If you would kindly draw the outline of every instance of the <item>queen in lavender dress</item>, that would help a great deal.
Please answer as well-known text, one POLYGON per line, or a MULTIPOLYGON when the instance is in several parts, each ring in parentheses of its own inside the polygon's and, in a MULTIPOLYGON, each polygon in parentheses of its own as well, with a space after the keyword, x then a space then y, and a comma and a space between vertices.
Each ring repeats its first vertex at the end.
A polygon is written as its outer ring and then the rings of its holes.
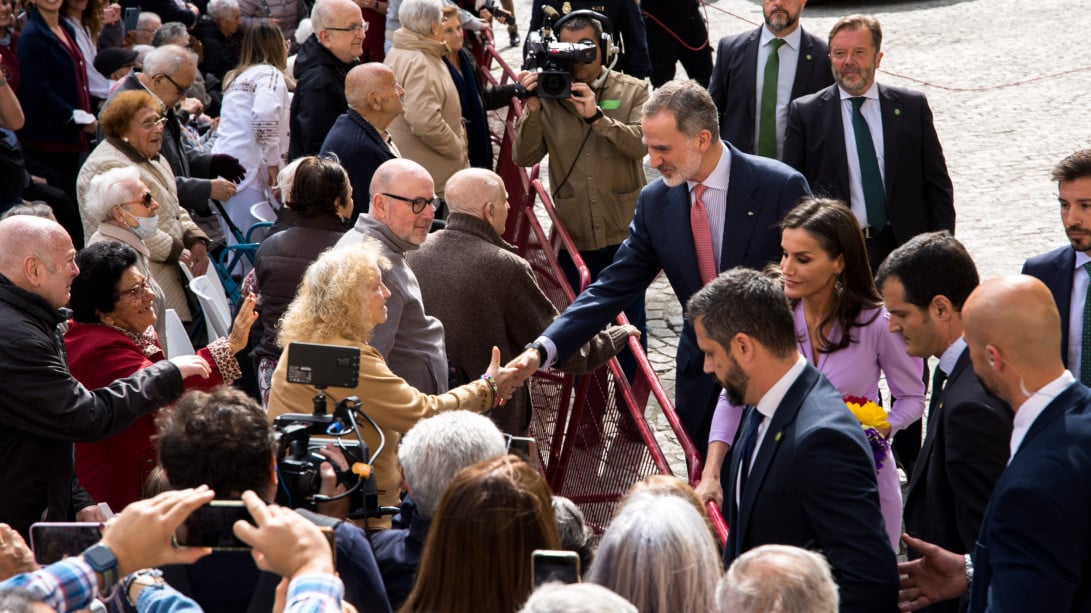
MULTIPOLYGON (((873 282, 862 232, 854 214, 838 201, 811 199, 804 202, 786 216, 783 223, 781 271, 784 278, 785 292, 792 301, 800 353, 831 381, 843 396, 856 396, 878 402, 879 378, 884 374, 894 402, 887 416, 891 431, 881 433, 888 438, 922 416, 924 405, 923 361, 907 355, 902 337, 888 330, 889 315, 873 282)), ((897 551, 901 527, 902 502, 899 476, 890 449, 877 475, 880 505, 892 547, 897 551)), ((710 437, 710 460, 719 454, 713 453, 713 445, 730 445, 738 427, 743 407, 732 407, 722 395, 713 419, 710 437)), ((718 475, 719 466, 707 466, 704 475, 718 475)), ((702 491, 714 486, 703 483, 702 491)))

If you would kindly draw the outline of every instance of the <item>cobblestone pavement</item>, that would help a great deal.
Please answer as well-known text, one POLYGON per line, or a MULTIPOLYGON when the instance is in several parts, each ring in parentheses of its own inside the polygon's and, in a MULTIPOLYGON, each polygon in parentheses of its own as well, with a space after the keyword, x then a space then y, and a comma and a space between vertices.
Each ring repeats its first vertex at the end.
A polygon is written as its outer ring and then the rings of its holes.
MULTIPOLYGON (((1026 0, 812 1, 801 16, 803 27, 822 36, 841 15, 868 11, 880 20, 884 29, 883 53, 878 82, 925 91, 929 99, 954 185, 958 236, 976 260, 983 278, 1018 272, 1026 257, 1065 244, 1056 202, 1056 186, 1048 179, 1051 167, 1070 152, 1091 146, 1087 99, 1091 91, 1091 47, 1085 44, 1091 1, 1026 0)), ((662 276, 648 292, 649 358, 673 398, 675 345, 682 323, 681 308, 662 276)), ((762 19, 760 0, 722 0, 705 6, 713 45, 720 37, 754 28, 762 19)), ((647 414, 677 475, 684 475, 684 458, 659 409, 652 407, 647 414)), ((530 0, 515 0, 523 36, 530 16, 530 0)), ((505 48, 502 55, 514 68, 520 65, 519 49, 505 48)))

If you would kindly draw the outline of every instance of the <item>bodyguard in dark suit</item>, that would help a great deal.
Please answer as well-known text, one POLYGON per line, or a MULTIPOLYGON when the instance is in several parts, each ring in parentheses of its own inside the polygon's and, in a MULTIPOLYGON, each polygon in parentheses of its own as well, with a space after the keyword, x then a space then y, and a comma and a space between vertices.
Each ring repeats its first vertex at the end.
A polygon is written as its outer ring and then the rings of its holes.
MULTIPOLYGON (((706 90, 693 81, 672 81, 655 91, 643 111, 642 131, 654 167, 663 175, 642 190, 627 239, 621 244, 612 264, 563 312, 521 356, 523 367, 531 370, 566 360, 610 321, 663 270, 682 304, 704 285, 696 249, 707 249, 709 279, 719 270, 740 266, 758 269, 780 258, 780 233, 776 224, 810 191, 803 177, 777 161, 748 155, 718 139, 717 111, 706 90), (702 209, 707 202, 706 237, 695 242, 692 220, 698 188, 704 193, 702 209)), ((688 434, 703 455, 719 386, 702 371, 703 355, 697 344, 692 326, 686 322, 680 337, 676 360, 676 408, 688 434)))
POLYGON ((919 233, 946 229, 954 233, 955 221, 952 186, 926 97, 917 91, 875 84, 874 76, 882 58, 880 22, 869 16, 853 15, 841 19, 832 27, 829 45, 835 85, 791 102, 782 160, 804 173, 816 193, 848 202, 865 230, 873 270, 893 249, 919 233))
POLYGON ((703 369, 720 380, 731 404, 749 404, 731 459, 725 503, 729 535, 724 554, 725 567, 744 552, 764 544, 784 544, 822 551, 830 563, 839 588, 841 612, 884 612, 896 610, 897 592, 896 558, 886 533, 880 509, 875 466, 868 443, 859 424, 831 383, 799 354, 792 311, 780 285, 759 271, 737 268, 721 274, 689 300, 686 317, 695 327, 697 343, 704 355, 703 369))
POLYGON ((400 156, 386 129, 394 118, 404 113, 403 101, 404 91, 392 70, 382 63, 372 62, 355 67, 347 73, 345 84, 345 92, 348 110, 337 118, 321 146, 320 154, 335 153, 348 174, 352 186, 353 210, 349 224, 354 224, 359 215, 369 210, 371 180, 376 170, 382 163, 400 156))
MULTIPOLYGON (((1011 406, 987 392, 973 370, 963 331, 961 312, 964 301, 980 281, 975 265, 963 246, 945 231, 920 235, 895 250, 881 265, 876 278, 890 316, 890 328, 904 337, 907 353, 920 358, 937 357, 940 362, 934 373, 927 432, 921 454, 911 474, 904 507, 906 532, 958 554, 972 553, 992 489, 1007 464, 1012 427, 1011 406)), ((957 612, 968 604, 968 599, 943 601, 926 609, 933 613, 957 612)))
POLYGON ((1084 340, 1083 320, 1090 272, 1084 266, 1091 261, 1091 208, 1091 148, 1070 154, 1053 169, 1052 178, 1058 182, 1058 189, 1061 217, 1070 245, 1030 258, 1024 264, 1022 272, 1040 279, 1051 291, 1061 318, 1061 355, 1066 367, 1086 385, 1091 383, 1091 364, 1084 366, 1082 358, 1084 340))
POLYGON ((907 611, 970 591, 970 612, 1026 611, 1085 612, 1091 609, 1091 490, 1091 390, 1077 382, 1060 360, 1060 318, 1048 288, 1031 276, 1012 276, 987 280, 972 293, 964 307, 965 334, 974 368, 985 387, 1016 407, 1011 443, 1012 457, 993 490, 972 557, 957 554, 927 542, 907 537, 906 543, 925 557, 902 565, 902 603, 907 611))
POLYGON ((764 88, 764 75, 775 38, 786 42, 777 51, 778 87, 769 91, 775 102, 775 155, 768 156, 781 159, 790 101, 834 84, 827 44, 824 40, 805 31, 797 20, 807 0, 763 0, 764 25, 754 30, 724 37, 718 44, 715 64, 708 89, 720 113, 720 136, 745 153, 757 153, 764 88))

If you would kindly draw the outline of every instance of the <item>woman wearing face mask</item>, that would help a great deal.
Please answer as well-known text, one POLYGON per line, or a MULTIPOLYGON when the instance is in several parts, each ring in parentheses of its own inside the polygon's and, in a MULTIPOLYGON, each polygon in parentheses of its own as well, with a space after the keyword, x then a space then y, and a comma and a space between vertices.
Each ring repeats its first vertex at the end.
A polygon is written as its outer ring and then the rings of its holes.
POLYGON ((165 341, 165 298, 162 289, 155 280, 148 248, 144 240, 153 236, 157 232, 159 204, 140 178, 139 170, 130 166, 108 170, 92 179, 89 189, 84 214, 98 221, 98 228, 88 240, 87 245, 110 241, 122 243, 132 248, 137 254, 137 266, 142 274, 149 279, 149 288, 155 295, 152 306, 156 316, 155 330, 161 341, 165 341))
MULTIPOLYGON (((166 357, 153 330, 157 318, 153 306, 155 298, 149 277, 140 270, 138 253, 126 244, 104 240, 82 250, 75 258, 81 274, 72 282, 70 304, 74 317, 65 335, 65 346, 72 375, 90 390, 104 387, 117 379, 129 376, 166 357)), ((76 449, 76 471, 81 485, 96 502, 108 502, 113 510, 120 509, 140 498, 141 486, 156 464, 156 450, 151 438, 156 434, 154 412, 143 416, 126 428, 99 442, 77 444, 76 449)), ((215 340, 197 353, 212 367, 209 378, 189 377, 182 382, 186 390, 198 389, 207 391, 218 385, 231 383, 241 375, 235 355, 245 348, 251 325, 256 318, 253 295, 244 300, 229 335, 215 340)), ((129 215, 118 215, 132 222, 129 215)))
MULTIPOLYGON (((103 129, 108 138, 93 151, 79 173, 77 191, 85 234, 89 236, 96 232, 103 217, 90 213, 89 189, 93 178, 113 168, 133 167, 138 170, 140 179, 159 206, 156 231, 147 230, 143 241, 147 248, 151 274, 162 289, 166 308, 175 309, 183 321, 190 321, 192 317, 186 298, 179 262, 185 264, 195 277, 208 271, 207 236, 180 205, 174 175, 168 163, 159 153, 163 140, 163 126, 162 107, 158 100, 145 90, 118 92, 100 116, 103 129)), ((138 226, 131 211, 138 208, 131 206, 119 214, 130 227, 138 226)))

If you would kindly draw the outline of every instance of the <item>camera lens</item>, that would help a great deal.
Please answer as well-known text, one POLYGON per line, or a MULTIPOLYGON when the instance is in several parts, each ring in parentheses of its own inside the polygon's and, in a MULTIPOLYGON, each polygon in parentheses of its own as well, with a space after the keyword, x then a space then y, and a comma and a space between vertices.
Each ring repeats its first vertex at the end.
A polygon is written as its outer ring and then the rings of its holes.
POLYGON ((542 72, 539 77, 538 89, 540 98, 567 98, 570 94, 570 78, 567 72, 552 71, 548 72, 542 72))

